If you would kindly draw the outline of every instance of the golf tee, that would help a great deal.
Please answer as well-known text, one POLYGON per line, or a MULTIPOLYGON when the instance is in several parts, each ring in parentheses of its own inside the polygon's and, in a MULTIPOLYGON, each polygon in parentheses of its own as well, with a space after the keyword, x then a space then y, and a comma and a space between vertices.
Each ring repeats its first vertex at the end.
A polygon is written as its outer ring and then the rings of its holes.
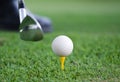
POLYGON ((60 57, 61 67, 62 70, 64 70, 64 67, 65 57, 60 57))

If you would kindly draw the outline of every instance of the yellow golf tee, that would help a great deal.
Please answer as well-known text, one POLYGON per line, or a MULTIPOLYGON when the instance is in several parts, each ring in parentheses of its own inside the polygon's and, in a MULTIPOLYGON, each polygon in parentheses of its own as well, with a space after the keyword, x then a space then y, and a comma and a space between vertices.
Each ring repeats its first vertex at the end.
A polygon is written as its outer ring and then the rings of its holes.
POLYGON ((64 67, 65 57, 60 57, 61 67, 62 70, 64 70, 64 67))

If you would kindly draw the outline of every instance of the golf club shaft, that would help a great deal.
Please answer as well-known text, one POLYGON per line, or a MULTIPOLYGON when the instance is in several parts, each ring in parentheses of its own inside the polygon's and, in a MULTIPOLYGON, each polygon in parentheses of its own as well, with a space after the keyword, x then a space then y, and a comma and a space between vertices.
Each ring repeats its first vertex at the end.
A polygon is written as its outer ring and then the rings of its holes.
POLYGON ((18 2, 19 6, 18 4, 19 8, 19 14, 20 24, 26 16, 27 15, 25 7, 24 0, 19 0, 18 2))

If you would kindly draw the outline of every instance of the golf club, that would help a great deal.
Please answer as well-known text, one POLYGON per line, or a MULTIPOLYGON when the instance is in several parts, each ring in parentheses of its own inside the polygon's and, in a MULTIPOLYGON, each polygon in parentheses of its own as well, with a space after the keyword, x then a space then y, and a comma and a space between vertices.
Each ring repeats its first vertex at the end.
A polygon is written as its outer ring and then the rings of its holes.
POLYGON ((28 14, 27 13, 25 7, 24 1, 23 0, 19 0, 18 2, 19 6, 18 4, 19 8, 19 12, 20 26, 19 25, 20 33, 20 37, 22 40, 29 41, 38 41, 43 39, 43 32, 41 27, 37 20, 32 16, 28 14))

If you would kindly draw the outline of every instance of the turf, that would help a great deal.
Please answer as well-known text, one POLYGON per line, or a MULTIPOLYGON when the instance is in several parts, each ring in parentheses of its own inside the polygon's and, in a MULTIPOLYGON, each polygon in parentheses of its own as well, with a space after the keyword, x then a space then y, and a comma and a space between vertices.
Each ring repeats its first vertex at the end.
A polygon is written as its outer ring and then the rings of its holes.
POLYGON ((21 40, 19 36, 19 32, 0 31, 0 81, 3 82, 62 82, 115 82, 119 82, 120 80, 120 24, 120 2, 116 0, 117 1, 99 1, 99 2, 95 0, 91 1, 69 0, 58 0, 60 1, 52 0, 35 0, 37 1, 31 0, 25 0, 26 4, 29 9, 36 14, 44 16, 48 16, 52 21, 54 29, 52 33, 46 33, 43 40, 38 42, 30 42, 21 40), (66 58, 65 65, 65 69, 63 72, 60 68, 60 66, 59 57, 57 56, 52 52, 51 45, 52 42, 55 37, 62 34, 69 36, 73 41, 74 45, 74 49, 72 54, 66 58))

